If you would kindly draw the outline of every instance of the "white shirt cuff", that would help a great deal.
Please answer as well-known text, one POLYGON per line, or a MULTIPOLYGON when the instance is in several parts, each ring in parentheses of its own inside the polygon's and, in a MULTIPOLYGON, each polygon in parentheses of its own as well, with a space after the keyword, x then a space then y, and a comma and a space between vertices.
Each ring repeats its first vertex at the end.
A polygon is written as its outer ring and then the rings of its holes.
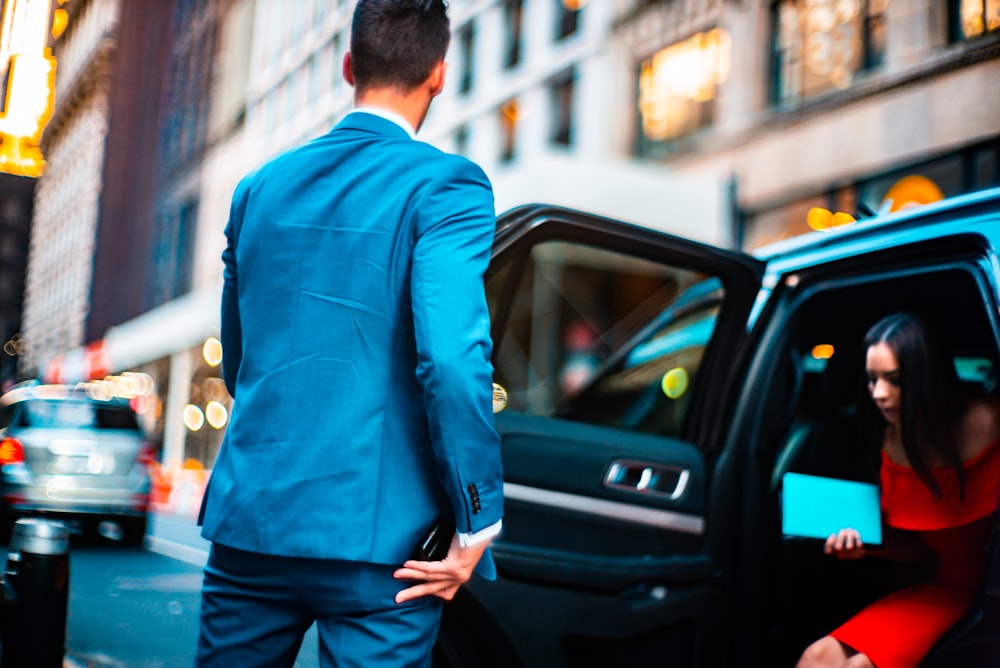
POLYGON ((457 533, 461 547, 468 547, 491 539, 500 533, 502 526, 502 520, 501 520, 490 526, 473 533, 457 533))

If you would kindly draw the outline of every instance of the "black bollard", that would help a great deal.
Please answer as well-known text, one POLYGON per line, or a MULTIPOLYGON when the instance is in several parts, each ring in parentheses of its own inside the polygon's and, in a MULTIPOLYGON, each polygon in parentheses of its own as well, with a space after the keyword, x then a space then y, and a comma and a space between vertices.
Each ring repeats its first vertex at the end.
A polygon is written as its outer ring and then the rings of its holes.
POLYGON ((0 668, 61 668, 64 660, 69 581, 69 535, 65 526, 57 522, 40 519, 23 519, 16 522, 9 547, 3 584, 3 607, 0 616, 0 668))

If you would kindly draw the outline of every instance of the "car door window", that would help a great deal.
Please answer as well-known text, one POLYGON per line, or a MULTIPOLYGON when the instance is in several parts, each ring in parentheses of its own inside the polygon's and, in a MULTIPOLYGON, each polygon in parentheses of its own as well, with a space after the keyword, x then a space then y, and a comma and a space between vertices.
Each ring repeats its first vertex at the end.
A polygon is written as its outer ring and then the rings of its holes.
POLYGON ((0 429, 6 428, 11 423, 15 410, 15 404, 9 404, 11 405, 0 406, 0 429))
POLYGON ((512 274, 518 275, 507 312, 504 331, 494 356, 495 378, 508 392, 508 410, 674 436, 681 432, 691 391, 707 344, 712 335, 723 296, 722 282, 708 275, 585 244, 560 240, 534 244, 528 256, 498 268, 486 284, 492 306, 508 293, 512 274))

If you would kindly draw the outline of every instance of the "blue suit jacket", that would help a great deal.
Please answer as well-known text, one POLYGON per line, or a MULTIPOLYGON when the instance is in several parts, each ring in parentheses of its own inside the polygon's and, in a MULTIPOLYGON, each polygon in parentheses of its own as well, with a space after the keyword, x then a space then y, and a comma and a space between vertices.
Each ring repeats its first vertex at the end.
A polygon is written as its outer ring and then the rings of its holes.
POLYGON ((378 116, 359 112, 350 114, 327 135, 284 153, 245 178, 235 189, 228 226, 222 304, 223 374, 234 401, 231 420, 201 508, 204 537, 235 548, 269 554, 399 564, 407 559, 437 517, 452 515, 459 532, 474 532, 498 522, 502 515, 502 480, 498 436, 493 425, 490 327, 483 283, 495 226, 492 192, 486 176, 474 163, 411 139, 402 128, 378 116))

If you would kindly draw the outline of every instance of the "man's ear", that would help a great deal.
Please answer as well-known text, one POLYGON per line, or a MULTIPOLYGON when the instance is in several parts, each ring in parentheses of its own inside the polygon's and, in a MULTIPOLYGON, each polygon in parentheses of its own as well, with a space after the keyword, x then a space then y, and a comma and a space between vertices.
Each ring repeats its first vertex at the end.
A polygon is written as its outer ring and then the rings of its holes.
POLYGON ((444 87, 447 67, 447 63, 442 60, 434 66, 428 79, 429 89, 431 97, 435 97, 440 94, 444 87))
POLYGON ((342 65, 342 75, 344 79, 350 86, 355 87, 355 78, 354 76, 351 58, 351 54, 349 51, 345 53, 342 65))

